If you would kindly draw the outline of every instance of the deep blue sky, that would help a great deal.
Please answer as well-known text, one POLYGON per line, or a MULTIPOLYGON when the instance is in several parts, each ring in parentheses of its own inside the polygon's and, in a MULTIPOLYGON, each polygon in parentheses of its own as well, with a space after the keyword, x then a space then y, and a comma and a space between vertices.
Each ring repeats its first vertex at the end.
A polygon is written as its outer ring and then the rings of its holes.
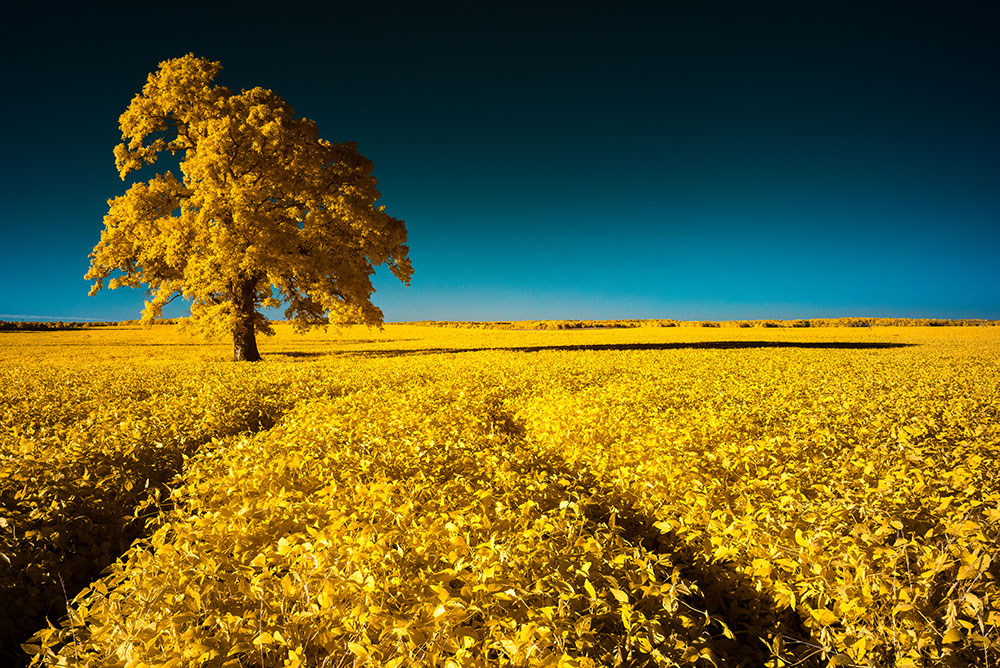
POLYGON ((424 319, 508 319, 629 317, 703 319, 866 315, 1000 318, 1000 39, 1000 15, 987 4, 692 2, 664 2, 657 10, 616 2, 594 11, 569 4, 521 5, 334 3, 322 10, 295 2, 202 11, 189 5, 8 14, 0 31, 2 62, 0 244, 0 318, 51 317, 118 319, 138 317, 143 291, 122 289, 87 298, 87 255, 99 238, 107 198, 123 193, 111 152, 119 137, 117 118, 159 61, 193 52, 222 62, 220 82, 234 89, 263 85, 280 94, 332 141, 353 140, 373 162, 388 211, 407 222, 415 274, 409 289, 381 273, 375 298, 389 321, 424 319))

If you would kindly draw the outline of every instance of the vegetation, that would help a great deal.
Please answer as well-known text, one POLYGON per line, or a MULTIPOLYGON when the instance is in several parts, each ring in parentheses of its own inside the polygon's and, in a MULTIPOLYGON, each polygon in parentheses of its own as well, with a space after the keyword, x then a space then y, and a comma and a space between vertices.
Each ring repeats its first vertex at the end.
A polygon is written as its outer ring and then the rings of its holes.
MULTIPOLYGON (((0 331, 49 331, 72 330, 91 328, 124 327, 141 325, 141 320, 114 321, 7 321, 0 320, 0 331)), ((156 321, 158 325, 171 325, 178 324, 179 319, 165 319, 161 318, 156 321)))
POLYGON ((193 346, 172 327, 2 334, 0 338, 0 565, 1 629, 17 629, 34 665, 379 666, 851 665, 944 666, 995 665, 1000 659, 1000 566, 994 559, 1000 537, 1000 331, 995 328, 772 328, 636 327, 618 330, 508 331, 389 325, 381 332, 349 327, 338 337, 315 332, 296 338, 281 324, 258 365, 227 365, 224 345, 193 346))
POLYGON ((179 297, 191 302, 190 326, 205 333, 232 335, 235 360, 259 360, 255 332, 270 333, 270 325, 259 309, 287 304, 284 316, 300 328, 332 321, 381 325, 383 313, 371 303, 373 267, 384 264, 405 284, 412 274, 403 222, 388 215, 379 200, 372 162, 359 153, 354 143, 331 143, 320 138, 315 122, 296 116, 293 108, 273 92, 259 87, 236 93, 213 83, 221 64, 190 55, 162 62, 119 119, 123 142, 115 148, 115 162, 122 179, 155 163, 166 153, 180 156, 180 178, 168 171, 132 185, 125 194, 110 200, 100 242, 95 246, 86 278, 94 281, 91 295, 104 288, 148 286, 151 296, 143 312, 143 320, 153 321, 167 304, 179 297))
POLYGON ((478 322, 474 321, 420 321, 408 324, 428 326, 497 329, 595 329, 649 327, 764 327, 772 328, 779 327, 873 327, 978 326, 996 326, 998 321, 979 319, 915 319, 893 318, 832 318, 828 319, 799 319, 790 321, 770 320, 706 321, 686 321, 654 319, 648 320, 625 319, 603 320, 542 320, 478 322))
MULTIPOLYGON (((964 319, 933 319, 841 318, 785 321, 704 321, 692 322, 671 320, 563 320, 478 322, 464 321, 422 321, 409 324, 431 327, 453 327, 487 329, 528 329, 533 330, 556 329, 613 329, 647 327, 703 326, 730 327, 852 327, 867 326, 890 327, 966 326, 996 326, 999 321, 964 319)), ((135 326, 143 324, 143 320, 107 321, 0 321, 0 331, 44 331, 98 327, 135 326)), ((156 324, 179 324, 184 321, 180 318, 166 319, 157 317, 156 324)))

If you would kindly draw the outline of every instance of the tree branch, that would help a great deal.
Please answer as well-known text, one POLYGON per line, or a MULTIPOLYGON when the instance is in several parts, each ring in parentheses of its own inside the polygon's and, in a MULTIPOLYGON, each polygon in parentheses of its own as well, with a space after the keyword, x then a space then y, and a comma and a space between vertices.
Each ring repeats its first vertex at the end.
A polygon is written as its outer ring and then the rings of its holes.
POLYGON ((176 299, 181 296, 182 296, 182 292, 177 292, 177 293, 161 304, 161 308, 166 306, 173 302, 176 299))

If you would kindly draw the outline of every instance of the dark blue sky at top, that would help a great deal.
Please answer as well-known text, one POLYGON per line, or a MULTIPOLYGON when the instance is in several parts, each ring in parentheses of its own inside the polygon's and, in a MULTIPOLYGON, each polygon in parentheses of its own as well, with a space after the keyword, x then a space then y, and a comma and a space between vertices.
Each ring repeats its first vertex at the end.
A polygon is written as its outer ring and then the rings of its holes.
POLYGON ((425 319, 650 318, 713 319, 866 315, 1000 318, 1000 190, 998 186, 1000 22, 991 4, 664 2, 655 9, 615 2, 596 10, 572 5, 331 3, 323 8, 295 3, 203 9, 193 6, 54 11, 7 15, 2 32, 0 258, 0 318, 49 317, 115 319, 138 317, 144 292, 124 289, 87 298, 87 255, 98 240, 108 199, 127 189, 116 174, 111 150, 120 138, 116 120, 159 61, 193 52, 222 62, 219 82, 235 90, 260 85, 275 90, 333 141, 352 140, 372 160, 388 212, 407 221, 415 276, 407 289, 380 270, 375 298, 389 321, 425 319))

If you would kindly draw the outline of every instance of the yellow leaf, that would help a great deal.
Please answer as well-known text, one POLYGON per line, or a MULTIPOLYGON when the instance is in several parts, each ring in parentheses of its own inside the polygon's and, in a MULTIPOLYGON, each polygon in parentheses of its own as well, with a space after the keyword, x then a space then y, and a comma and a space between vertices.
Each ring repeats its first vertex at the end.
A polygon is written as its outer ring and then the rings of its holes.
POLYGON ((765 559, 756 558, 752 561, 751 568, 751 574, 760 577, 769 577, 772 571, 772 566, 771 562, 765 559))
POLYGON ((362 645, 358 643, 354 642, 347 642, 348 650, 361 660, 365 660, 369 657, 369 653, 366 648, 362 645))
POLYGON ((947 644, 960 642, 963 640, 964 636, 962 632, 959 628, 955 627, 950 629, 944 634, 942 638, 942 642, 947 644))
POLYGON ((967 564, 963 564, 959 569, 957 576, 957 579, 961 580, 975 578, 979 573, 980 569, 973 565, 967 564))
POLYGON ((810 610, 810 614, 816 621, 825 626, 828 626, 836 622, 838 618, 836 616, 832 611, 824 608, 819 608, 810 610))

